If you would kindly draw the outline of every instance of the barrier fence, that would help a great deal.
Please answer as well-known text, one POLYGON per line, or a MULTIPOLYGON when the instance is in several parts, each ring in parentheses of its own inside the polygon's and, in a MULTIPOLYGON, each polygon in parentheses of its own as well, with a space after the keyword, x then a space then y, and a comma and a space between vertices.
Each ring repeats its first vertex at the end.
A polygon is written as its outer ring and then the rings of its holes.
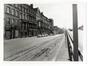
MULTIPOLYGON (((74 61, 74 55, 73 57, 74 53, 74 45, 73 44, 74 42, 69 32, 67 31, 65 31, 65 34, 67 41, 68 48, 69 58, 70 61, 74 61)), ((78 48, 78 61, 81 60, 79 61, 83 61, 83 56, 78 48)))

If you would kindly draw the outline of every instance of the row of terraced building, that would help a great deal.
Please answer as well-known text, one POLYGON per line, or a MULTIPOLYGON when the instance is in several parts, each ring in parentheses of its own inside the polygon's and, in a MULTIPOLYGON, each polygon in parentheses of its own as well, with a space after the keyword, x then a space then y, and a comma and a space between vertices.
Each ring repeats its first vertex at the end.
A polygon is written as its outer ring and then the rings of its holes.
POLYGON ((53 19, 51 19, 47 17, 42 13, 44 12, 40 12, 40 9, 38 8, 33 8, 33 4, 27 5, 29 4, 5 4, 4 7, 4 14, 5 12, 4 17, 4 35, 5 39, 9 39, 20 38, 25 37, 36 36, 42 34, 40 35, 49 34, 47 35, 53 34, 53 19))

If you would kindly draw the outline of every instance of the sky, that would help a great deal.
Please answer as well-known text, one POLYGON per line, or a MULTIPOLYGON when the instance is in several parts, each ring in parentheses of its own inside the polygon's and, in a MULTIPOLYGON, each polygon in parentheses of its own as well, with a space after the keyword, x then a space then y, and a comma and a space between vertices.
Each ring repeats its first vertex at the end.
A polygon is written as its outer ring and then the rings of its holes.
POLYGON ((60 1, 54 1, 54 0, 51 2, 50 0, 46 1, 39 0, 41 1, 38 2, 33 2, 34 8, 38 7, 39 8, 42 13, 43 11, 43 14, 49 18, 52 18, 54 21, 54 26, 57 26, 61 28, 73 28, 73 18, 72 5, 73 3, 77 3, 78 4, 77 9, 78 7, 78 26, 84 25, 83 24, 85 21, 85 13, 86 7, 85 2, 80 1, 82 2, 65 1, 61 0, 63 1, 58 0, 60 1))
POLYGON ((3 3, 11 3, 26 4, 30 4, 28 5, 33 4, 34 6, 33 5, 34 8, 38 7, 39 8, 42 13, 43 11, 43 13, 46 17, 51 18, 54 20, 54 26, 57 26, 61 28, 72 28, 73 26, 73 19, 72 8, 72 4, 79 4, 77 5, 78 11, 78 26, 80 26, 86 24, 87 19, 86 21, 87 17, 86 19, 87 14, 86 16, 87 9, 86 11, 87 5, 87 4, 86 0, 8 0, 10 1, 6 0, 3 0, 3 3))
POLYGON ((72 25, 72 6, 69 4, 63 4, 59 3, 61 4, 55 3, 50 3, 46 4, 36 4, 33 6, 38 6, 41 12, 43 12, 43 14, 49 18, 52 18, 54 21, 54 26, 57 26, 62 28, 62 27, 66 28, 64 27, 71 27, 72 25))

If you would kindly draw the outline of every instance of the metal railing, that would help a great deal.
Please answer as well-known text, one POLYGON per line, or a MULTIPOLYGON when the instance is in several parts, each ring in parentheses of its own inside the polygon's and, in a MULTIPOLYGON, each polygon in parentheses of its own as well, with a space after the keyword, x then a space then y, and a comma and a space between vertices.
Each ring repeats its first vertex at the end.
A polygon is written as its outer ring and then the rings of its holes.
MULTIPOLYGON (((65 34, 67 41, 68 48, 69 58, 70 61, 74 61, 74 55, 73 57, 74 53, 74 46, 73 48, 74 45, 73 44, 74 42, 71 36, 67 30, 65 33, 65 34)), ((79 49, 78 52, 78 57, 82 62, 83 60, 83 56, 80 51, 79 49)))

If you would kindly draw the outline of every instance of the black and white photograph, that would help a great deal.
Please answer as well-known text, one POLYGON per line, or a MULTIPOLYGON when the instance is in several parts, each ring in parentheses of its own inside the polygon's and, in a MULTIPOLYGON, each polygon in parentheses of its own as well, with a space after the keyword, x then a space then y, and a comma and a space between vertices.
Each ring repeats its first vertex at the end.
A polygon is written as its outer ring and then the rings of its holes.
POLYGON ((25 1, 27 0, 21 2, 21 0, 17 1, 13 0, 8 2, 3 1, 3 21, 2 23, 3 29, 2 28, 3 33, 3 59, 1 59, 5 62, 9 61, 14 62, 25 62, 32 62, 36 61, 43 62, 48 61, 52 63, 52 61, 63 62, 81 62, 85 61, 84 54, 87 50, 88 49, 84 47, 87 47, 86 43, 87 37, 86 38, 87 32, 86 34, 87 22, 87 15, 86 17, 87 10, 86 12, 87 6, 87 2, 82 0, 78 1, 74 0, 66 0, 68 1, 62 0, 46 0, 36 0, 38 1, 32 0, 34 1, 29 0, 25 1))

